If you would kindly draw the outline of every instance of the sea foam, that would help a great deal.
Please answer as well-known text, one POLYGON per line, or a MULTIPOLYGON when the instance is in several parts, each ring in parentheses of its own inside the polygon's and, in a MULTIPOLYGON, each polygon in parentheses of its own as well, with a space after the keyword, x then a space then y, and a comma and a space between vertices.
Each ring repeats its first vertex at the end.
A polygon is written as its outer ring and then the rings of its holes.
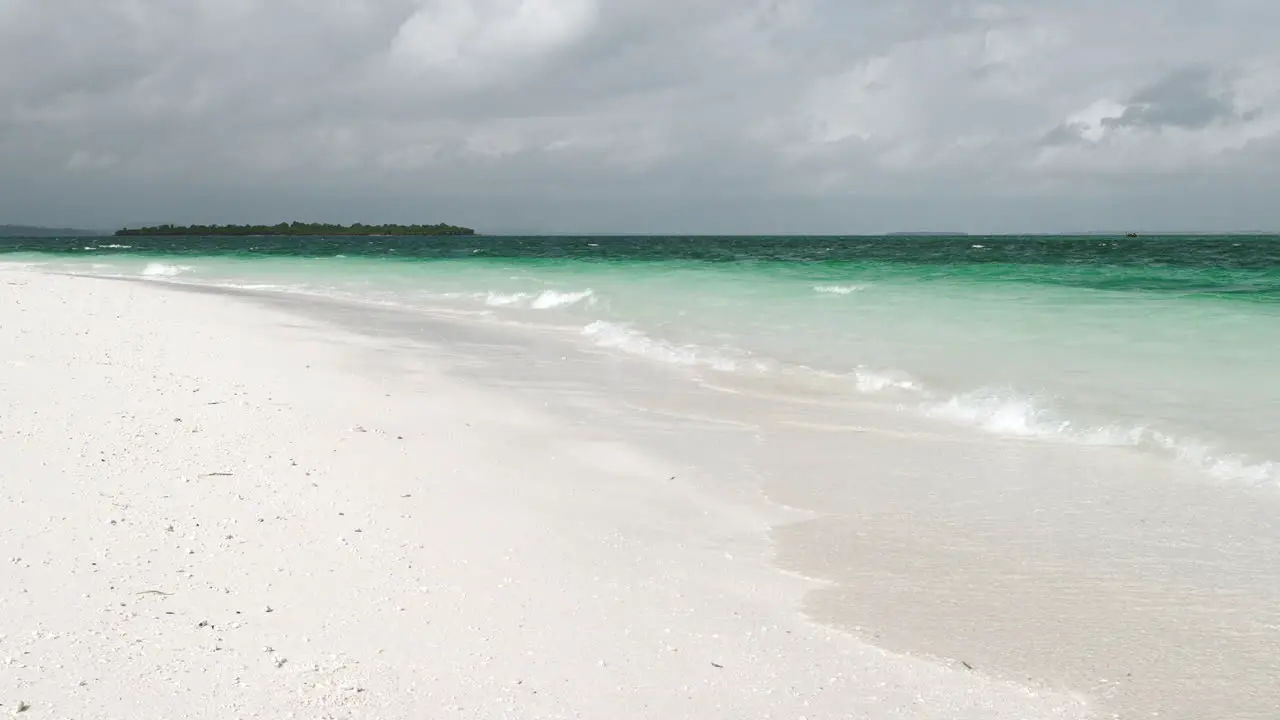
POLYGON ((872 394, 890 391, 899 391, 922 392, 921 386, 904 373, 890 370, 871 370, 863 368, 858 368, 852 374, 858 391, 867 394, 872 394))
POLYGON ((524 292, 510 293, 489 292, 481 296, 486 305, 494 307, 514 307, 543 310, 567 307, 585 301, 589 304, 595 304, 595 294, 593 290, 587 289, 580 291, 567 291, 547 290, 537 293, 528 293, 524 292))
POLYGON ((1051 406, 1041 399, 1001 390, 977 390, 952 397, 943 401, 926 403, 922 409, 929 417, 975 427, 995 434, 1018 437, 1076 440, 1087 444, 1117 445, 1132 444, 1104 430, 1080 427, 1062 416, 1051 406))
POLYGON ((1068 418, 1051 403, 1040 397, 1018 395, 1008 390, 979 390, 955 396, 943 401, 928 401, 922 407, 925 416, 975 428, 998 435, 1094 446, 1127 447, 1147 449, 1170 458, 1216 479, 1258 485, 1280 485, 1280 463, 1250 458, 1193 438, 1180 437, 1147 426, 1111 424, 1093 425, 1078 422, 1068 418))
POLYGON ((151 262, 146 265, 142 272, 143 276, 160 277, 170 277, 193 271, 195 267, 187 265, 180 265, 158 262, 151 262))
POLYGON ((701 366, 725 372, 730 372, 749 369, 762 370, 764 366, 747 358, 738 357, 736 353, 689 344, 682 345, 654 338, 627 325, 598 320, 586 326, 582 332, 593 340, 596 346, 613 349, 667 363, 690 366, 701 366))
POLYGON ((843 295, 848 295, 865 290, 865 286, 857 285, 820 285, 812 287, 814 291, 822 294, 843 295))
MULTIPOLYGON (((1280 485, 1280 462, 1253 459, 1199 440, 1176 436, 1148 426, 1083 422, 1070 416, 1046 396, 1021 394, 1010 389, 985 388, 950 396, 935 392, 903 371, 860 367, 844 375, 860 394, 897 396, 905 403, 902 408, 926 418, 968 427, 999 436, 1078 445, 1142 449, 1183 464, 1216 479, 1259 485, 1280 485)), ((587 325, 582 332, 597 345, 664 363, 709 368, 724 372, 768 373, 783 367, 752 357, 749 353, 733 348, 681 344, 653 337, 627 324, 599 321, 587 325)), ((842 377, 802 367, 797 369, 830 377, 842 377)))

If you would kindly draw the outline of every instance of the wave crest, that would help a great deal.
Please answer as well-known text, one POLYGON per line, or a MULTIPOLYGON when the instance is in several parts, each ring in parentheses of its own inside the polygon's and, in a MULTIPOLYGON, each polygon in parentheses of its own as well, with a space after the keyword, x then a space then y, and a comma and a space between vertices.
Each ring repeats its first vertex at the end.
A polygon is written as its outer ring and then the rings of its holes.
POLYGON ((580 291, 568 291, 546 290, 539 293, 527 293, 523 292, 509 293, 490 292, 482 296, 485 304, 492 307, 516 307, 540 310, 552 309, 571 306, 583 301, 594 304, 595 300, 595 294, 593 290, 588 289, 580 291))
POLYGON ((146 265, 142 272, 143 276, 160 277, 170 277, 193 271, 195 267, 187 265, 180 265, 158 262, 151 262, 146 265))
POLYGON ((597 321, 586 326, 582 331, 584 335, 592 338, 597 346, 614 349, 667 363, 690 366, 701 366, 725 372, 744 370, 764 370, 763 364, 727 350, 719 350, 693 345, 680 345, 653 338, 629 326, 605 321, 597 321))
POLYGON ((824 294, 848 295, 865 290, 865 286, 857 285, 819 285, 813 287, 813 291, 824 294))
POLYGON ((1042 399, 1018 395, 1008 391, 981 390, 959 395, 943 401, 925 404, 926 416, 980 429, 993 434, 1097 446, 1145 448, 1156 451, 1219 480, 1240 481, 1256 485, 1280 483, 1280 463, 1265 460, 1259 461, 1237 454, 1230 453, 1198 440, 1178 437, 1144 426, 1084 425, 1063 417, 1059 411, 1042 399))
POLYGON ((881 370, 875 371, 862 368, 853 371, 853 377, 859 392, 870 394, 892 391, 901 391, 922 392, 922 387, 904 373, 890 370, 881 370))

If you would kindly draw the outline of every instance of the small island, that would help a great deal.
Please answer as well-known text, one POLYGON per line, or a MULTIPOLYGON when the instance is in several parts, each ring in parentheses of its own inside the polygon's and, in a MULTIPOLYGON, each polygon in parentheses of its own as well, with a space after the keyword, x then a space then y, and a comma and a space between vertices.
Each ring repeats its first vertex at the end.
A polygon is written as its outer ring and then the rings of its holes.
POLYGON ((336 224, 291 222, 272 225, 201 225, 177 226, 169 224, 147 227, 122 229, 115 232, 116 237, 178 236, 404 236, 446 236, 475 235, 475 229, 444 224, 428 225, 399 225, 395 224, 369 225, 358 223, 349 226, 336 224))

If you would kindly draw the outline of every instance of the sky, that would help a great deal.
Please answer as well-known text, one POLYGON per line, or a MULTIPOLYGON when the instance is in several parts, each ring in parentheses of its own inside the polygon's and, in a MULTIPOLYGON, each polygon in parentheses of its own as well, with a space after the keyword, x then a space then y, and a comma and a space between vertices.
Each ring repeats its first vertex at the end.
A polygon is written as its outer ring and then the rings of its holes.
POLYGON ((489 232, 860 233, 891 231, 1045 232, 1099 230, 1280 230, 1280 3, 1273 0, 1025 0, 1005 3, 958 0, 9 0, 0 0, 0 223, 110 228, 148 223, 337 222, 449 222, 489 232))

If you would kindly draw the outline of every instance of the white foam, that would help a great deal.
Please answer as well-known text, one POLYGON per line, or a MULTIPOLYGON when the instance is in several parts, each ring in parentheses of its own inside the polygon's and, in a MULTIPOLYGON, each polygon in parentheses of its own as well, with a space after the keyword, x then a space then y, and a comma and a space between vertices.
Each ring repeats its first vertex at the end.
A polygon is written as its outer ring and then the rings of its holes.
POLYGON ((1122 430, 1108 427, 1092 427, 1079 425, 1061 416, 1053 406, 1041 398, 1019 395, 1011 391, 984 389, 956 396, 942 402, 929 403, 925 407, 926 414, 932 417, 979 428, 995 434, 1020 437, 1064 440, 1093 445, 1135 445, 1141 438, 1141 429, 1122 430))
POLYGON ((852 372, 859 392, 870 394, 892 391, 906 391, 919 392, 923 389, 913 380, 904 373, 894 371, 872 370, 860 368, 852 372))
POLYGON ((927 416, 981 429, 992 434, 1096 446, 1147 448, 1167 455, 1216 479, 1260 485, 1280 485, 1280 463, 1265 460, 1259 461, 1225 451, 1212 445, 1194 439, 1177 437, 1145 426, 1097 425, 1081 424, 1066 418, 1044 399, 1018 395, 1009 391, 981 390, 956 396, 945 401, 927 403, 923 408, 927 416))
POLYGON ((490 292, 482 295, 484 304, 495 307, 518 307, 539 310, 545 310, 566 307, 585 301, 593 305, 595 301, 595 294, 593 290, 587 289, 580 291, 568 291, 546 290, 539 293, 527 293, 523 292, 507 293, 490 292))
POLYGON ((1181 462, 1192 466, 1214 478, 1227 481, 1237 481, 1255 485, 1274 485, 1280 487, 1280 463, 1273 461, 1256 461, 1240 455, 1223 452, 1209 445, 1194 440, 1173 437, 1157 431, 1144 432, 1144 441, 1153 444, 1170 453, 1181 462))
POLYGON ((534 309, 547 309, 570 306, 584 300, 594 300, 594 291, 589 289, 578 292, 561 292, 553 290, 547 290, 537 295, 529 305, 534 309))
POLYGON ((992 433, 1022 437, 1041 437, 1052 436, 1065 432, 1069 423, 1046 418, 1044 410, 1036 406, 1035 400, 999 393, 977 391, 953 397, 945 401, 926 405, 925 412, 931 417, 980 428, 992 433))
POLYGON ((857 285, 820 285, 812 287, 815 292, 826 294, 843 295, 848 295, 865 290, 865 286, 857 285))
MULTIPOLYGON (((1143 448, 1158 453, 1220 480, 1240 481, 1255 485, 1280 484, 1280 462, 1253 460, 1195 440, 1176 437, 1141 425, 1089 424, 1068 417, 1047 397, 1022 395, 1007 389, 982 389, 940 400, 911 376, 900 371, 860 367, 844 378, 852 377, 858 391, 865 394, 897 393, 924 399, 917 407, 926 417, 976 428, 995 435, 1090 446, 1143 448)), ((650 336, 626 324, 597 321, 582 330, 596 345, 666 363, 709 368, 726 372, 768 372, 775 367, 736 349, 676 344, 650 336)))
POLYGON ((748 368, 762 370, 763 364, 735 357, 727 351, 719 351, 694 345, 680 345, 653 338, 629 326, 605 321, 596 321, 583 328, 583 334, 593 339, 598 346, 617 350, 659 361, 679 365, 708 367, 719 371, 730 372, 748 368))
POLYGON ((142 271, 143 276, 164 277, 170 277, 193 271, 195 267, 186 265, 176 265, 167 263, 155 262, 151 262, 142 271))
POLYGON ((491 306, 499 307, 516 305, 527 299, 530 296, 526 293, 505 294, 490 292, 485 295, 485 304, 491 306))

